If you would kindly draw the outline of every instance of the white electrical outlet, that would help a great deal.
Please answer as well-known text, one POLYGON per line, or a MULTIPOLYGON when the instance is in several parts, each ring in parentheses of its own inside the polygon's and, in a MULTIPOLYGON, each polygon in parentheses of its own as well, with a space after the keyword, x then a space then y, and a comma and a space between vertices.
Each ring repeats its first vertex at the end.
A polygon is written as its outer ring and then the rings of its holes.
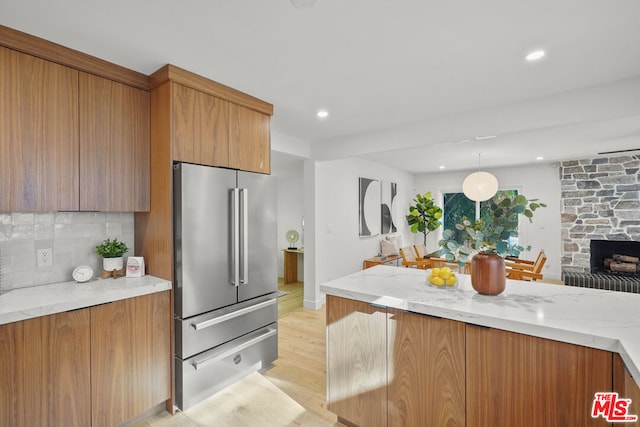
POLYGON ((52 248, 38 248, 37 251, 37 264, 38 268, 49 267, 53 267, 53 255, 52 248))

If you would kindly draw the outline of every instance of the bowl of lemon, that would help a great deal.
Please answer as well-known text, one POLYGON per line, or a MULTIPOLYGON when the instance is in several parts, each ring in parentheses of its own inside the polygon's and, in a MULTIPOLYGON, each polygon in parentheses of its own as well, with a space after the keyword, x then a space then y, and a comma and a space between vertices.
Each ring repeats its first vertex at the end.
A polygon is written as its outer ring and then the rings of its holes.
POLYGON ((458 283, 458 278, 455 272, 454 272, 448 267, 443 267, 441 268, 434 268, 427 271, 427 284, 434 287, 441 288, 453 288, 457 287, 458 283))

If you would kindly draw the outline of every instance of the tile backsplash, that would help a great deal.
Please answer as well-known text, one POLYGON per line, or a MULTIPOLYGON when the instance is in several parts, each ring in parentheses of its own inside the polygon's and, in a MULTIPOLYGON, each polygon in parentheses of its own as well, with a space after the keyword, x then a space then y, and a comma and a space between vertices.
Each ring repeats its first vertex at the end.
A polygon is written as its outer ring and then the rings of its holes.
POLYGON ((0 292, 18 288, 72 280, 71 274, 74 268, 80 265, 89 265, 94 269, 95 275, 99 275, 102 268, 102 258, 95 253, 95 246, 107 238, 117 238, 127 244, 129 251, 125 256, 134 255, 134 213, 74 212, 41 213, 23 212, 0 212, 0 292), (37 267, 36 250, 50 247, 53 251, 53 267, 37 267))

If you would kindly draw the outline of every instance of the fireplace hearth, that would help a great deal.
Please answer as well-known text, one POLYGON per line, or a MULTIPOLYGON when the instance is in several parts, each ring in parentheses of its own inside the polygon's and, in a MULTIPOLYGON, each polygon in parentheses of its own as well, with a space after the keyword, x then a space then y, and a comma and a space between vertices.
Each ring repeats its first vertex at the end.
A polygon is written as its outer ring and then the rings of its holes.
POLYGON ((590 245, 591 252, 590 257, 591 272, 564 272, 563 279, 565 285, 609 290, 634 293, 640 293, 640 274, 635 272, 613 271, 605 265, 610 262, 621 263, 636 265, 634 258, 640 258, 640 242, 634 241, 599 240, 591 240, 590 245))

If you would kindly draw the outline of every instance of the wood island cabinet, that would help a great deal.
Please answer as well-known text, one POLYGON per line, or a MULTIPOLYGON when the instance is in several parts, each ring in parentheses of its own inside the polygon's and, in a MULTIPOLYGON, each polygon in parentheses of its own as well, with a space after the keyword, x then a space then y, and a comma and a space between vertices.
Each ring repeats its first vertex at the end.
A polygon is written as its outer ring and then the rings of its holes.
POLYGON ((170 366, 171 362, 169 313, 170 309, 169 291, 117 301, 97 306, 91 308, 91 365, 92 427, 117 425, 171 398, 170 381, 170 366))
POLYGON ((150 149, 149 92, 86 73, 80 73, 79 88, 80 122, 80 211, 116 211, 125 212, 149 210, 149 155, 150 149))
POLYGON ((2 414, 2 424, 11 427, 41 426, 45 427, 72 426, 85 427, 91 424, 90 364, 90 318, 88 309, 83 309, 0 325, 0 414, 2 414))
POLYGON ((461 322, 411 313, 393 309, 387 309, 390 314, 387 327, 389 368, 388 375, 388 425, 409 427, 434 426, 465 426, 465 324, 461 322))
POLYGON ((387 420, 387 373, 386 330, 387 316, 386 309, 373 306, 367 303, 327 295, 326 303, 327 317, 327 372, 328 394, 327 398, 329 410, 338 415, 338 419, 361 426, 387 426, 387 420))
POLYGON ((612 391, 612 353, 606 351, 490 328, 468 325, 466 330, 467 402, 467 427, 482 426, 491 427, 501 425, 541 427, 554 426, 602 426, 609 425, 604 418, 591 418, 591 407, 596 391, 612 391))
POLYGON ((0 167, 0 193, 4 195, 0 200, 0 211, 35 211, 78 210, 79 179, 78 174, 78 72, 79 71, 0 46, 0 167))
POLYGON ((445 319, 388 308, 327 294, 327 387, 328 407, 344 424, 362 426, 530 426, 535 427, 562 426, 604 426, 609 424, 603 417, 592 418, 591 413, 595 392, 617 391, 620 397, 633 400, 628 414, 639 414, 640 389, 625 367, 619 355, 608 351, 445 319), (386 382, 382 372, 387 369, 386 382))

